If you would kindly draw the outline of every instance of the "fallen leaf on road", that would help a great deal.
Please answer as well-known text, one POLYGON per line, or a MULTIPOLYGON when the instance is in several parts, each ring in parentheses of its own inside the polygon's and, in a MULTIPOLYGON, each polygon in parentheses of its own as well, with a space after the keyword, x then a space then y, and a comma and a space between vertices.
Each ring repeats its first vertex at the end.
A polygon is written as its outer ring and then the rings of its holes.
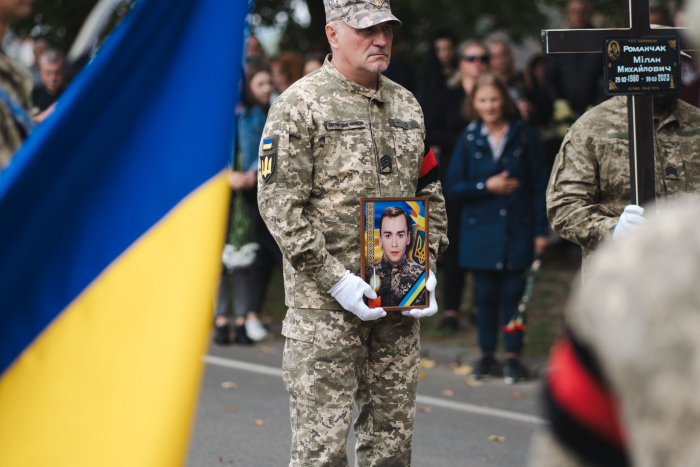
POLYGON ((237 408, 233 407, 235 408, 229 407, 225 407, 224 409, 226 412, 233 413, 237 412, 237 408))
POLYGON ((265 425, 266 422, 262 420, 258 419, 256 419, 255 422, 256 424, 261 426, 265 425))
POLYGON ((444 396, 449 397, 453 397, 454 395, 454 391, 450 390, 443 390, 442 393, 444 396))
POLYGON ((456 366, 453 370, 454 373, 458 375, 466 376, 470 375, 473 371, 473 367, 472 367, 468 365, 458 365, 460 366, 456 366))
POLYGON ((219 457, 219 462, 222 463, 223 463, 223 461, 222 457, 219 457))
POLYGON ((429 407, 419 407, 418 410, 420 412, 425 413, 429 413, 433 410, 429 407))
POLYGON ((272 347, 264 345, 256 345, 255 348, 259 351, 265 353, 271 354, 275 354, 276 353, 276 349, 272 347))
POLYGON ((427 379, 426 378, 426 377, 425 373, 421 372, 419 372, 418 375, 418 379, 423 380, 427 379))
POLYGON ((421 358, 420 363, 420 367, 423 368, 433 368, 436 366, 436 362, 433 360, 426 358, 421 358))
POLYGON ((490 437, 489 435, 489 440, 499 442, 505 442, 506 440, 506 438, 504 436, 492 435, 490 437))
POLYGON ((222 383, 222 388, 227 389, 235 388, 237 387, 236 383, 232 382, 226 382, 222 383))
POLYGON ((512 398, 516 399, 520 399, 522 398, 522 394, 519 392, 513 392, 511 395, 512 398))
POLYGON ((477 387, 481 387, 483 384, 483 382, 479 381, 475 381, 468 378, 464 380, 464 384, 468 385, 466 386, 477 387))

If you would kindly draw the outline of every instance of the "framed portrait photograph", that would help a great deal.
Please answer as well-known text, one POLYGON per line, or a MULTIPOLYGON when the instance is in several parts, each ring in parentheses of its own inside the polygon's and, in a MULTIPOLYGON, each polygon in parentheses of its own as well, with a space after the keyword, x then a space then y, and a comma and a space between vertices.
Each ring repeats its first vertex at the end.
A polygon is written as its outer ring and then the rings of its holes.
POLYGON ((361 277, 377 292, 377 298, 373 300, 367 299, 369 308, 381 307, 388 311, 427 307, 429 303, 428 292, 425 287, 428 274, 429 251, 428 198, 405 197, 403 198, 361 198, 361 277))

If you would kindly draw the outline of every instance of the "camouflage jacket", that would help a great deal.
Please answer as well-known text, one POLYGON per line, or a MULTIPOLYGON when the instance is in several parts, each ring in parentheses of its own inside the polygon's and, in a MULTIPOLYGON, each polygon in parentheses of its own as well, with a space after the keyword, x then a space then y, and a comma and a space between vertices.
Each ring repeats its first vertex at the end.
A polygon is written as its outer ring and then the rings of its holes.
MULTIPOLYGON (((652 214, 644 228, 620 242, 608 242, 592 257, 586 282, 576 286, 565 315, 568 331, 567 339, 576 344, 568 354, 576 358, 556 361, 556 346, 548 368, 547 385, 551 400, 558 402, 559 413, 552 417, 553 423, 534 443, 529 466, 536 467, 589 467, 603 464, 582 459, 601 452, 598 448, 601 441, 627 453, 629 465, 643 467, 675 467, 700 465, 698 442, 700 435, 700 364, 700 342, 698 338, 700 291, 696 282, 700 274, 700 210, 695 202, 689 203, 669 203, 660 214, 652 214), (611 443, 616 424, 624 434, 622 443, 611 443), (613 411, 604 410, 601 395, 612 402, 613 411), (594 386, 597 399, 585 398, 594 386), (572 374, 578 374, 577 385, 571 385, 572 374), (557 392, 557 380, 563 383, 557 392)), ((551 402, 548 413, 554 413, 551 402)))
POLYGON ((279 97, 270 109, 259 151, 258 200, 261 216, 283 252, 286 304, 290 307, 343 310, 327 292, 348 270, 357 275, 360 271, 360 197, 429 197, 430 265, 434 267, 437 257, 447 246, 444 200, 432 151, 426 154, 424 121, 421 108, 411 93, 380 75, 377 91, 367 89, 343 77, 330 62, 330 54, 322 67, 294 84, 279 97))
MULTIPOLYGON (((32 109, 31 94, 33 81, 30 74, 2 52, 0 52, 0 87, 18 104, 28 113, 32 109)), ((8 163, 26 136, 26 133, 16 121, 10 107, 0 100, 0 171, 8 163)))
MULTIPOLYGON (((614 97, 585 113, 571 128, 565 137, 555 161, 546 195, 548 218, 554 230, 564 238, 581 245, 584 259, 584 271, 587 255, 603 240, 611 236, 625 206, 630 204, 630 186, 627 112, 626 97, 614 97)), ((698 193, 700 189, 700 110, 679 100, 669 115, 662 122, 655 121, 655 173, 657 204, 690 193, 698 193)))
MULTIPOLYGON (((376 294, 381 298, 381 307, 394 306, 400 306, 401 302, 416 283, 419 278, 425 272, 425 268, 405 257, 400 264, 393 266, 383 258, 381 260, 366 266, 365 271, 365 277, 368 281, 375 273, 381 282, 376 294)), ((425 288, 418 295, 412 304, 416 305, 427 305, 425 295, 425 288)))

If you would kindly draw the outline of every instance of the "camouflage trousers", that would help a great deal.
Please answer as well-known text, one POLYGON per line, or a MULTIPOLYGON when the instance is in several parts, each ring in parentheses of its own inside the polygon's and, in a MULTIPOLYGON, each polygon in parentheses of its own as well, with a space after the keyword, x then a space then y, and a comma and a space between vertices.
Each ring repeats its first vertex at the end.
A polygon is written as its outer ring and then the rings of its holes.
POLYGON ((356 438, 356 466, 368 467, 411 466, 411 441, 415 418, 415 401, 419 362, 419 321, 395 311, 376 321, 363 322, 348 311, 288 309, 283 326, 283 335, 287 336, 283 361, 284 384, 290 395, 290 411, 293 436, 290 467, 313 466, 347 467, 346 443, 351 423, 353 401, 360 412, 353 426, 356 438))

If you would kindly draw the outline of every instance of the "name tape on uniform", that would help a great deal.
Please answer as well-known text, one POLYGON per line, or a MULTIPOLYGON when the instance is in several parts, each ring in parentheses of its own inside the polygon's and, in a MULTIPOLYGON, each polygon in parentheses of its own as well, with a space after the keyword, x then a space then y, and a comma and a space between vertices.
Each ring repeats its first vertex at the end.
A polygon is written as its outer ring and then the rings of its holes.
POLYGON ((359 129, 363 129, 367 127, 366 121, 358 120, 351 121, 347 121, 331 122, 329 121, 325 122, 325 127, 327 131, 334 130, 342 130, 359 129))

